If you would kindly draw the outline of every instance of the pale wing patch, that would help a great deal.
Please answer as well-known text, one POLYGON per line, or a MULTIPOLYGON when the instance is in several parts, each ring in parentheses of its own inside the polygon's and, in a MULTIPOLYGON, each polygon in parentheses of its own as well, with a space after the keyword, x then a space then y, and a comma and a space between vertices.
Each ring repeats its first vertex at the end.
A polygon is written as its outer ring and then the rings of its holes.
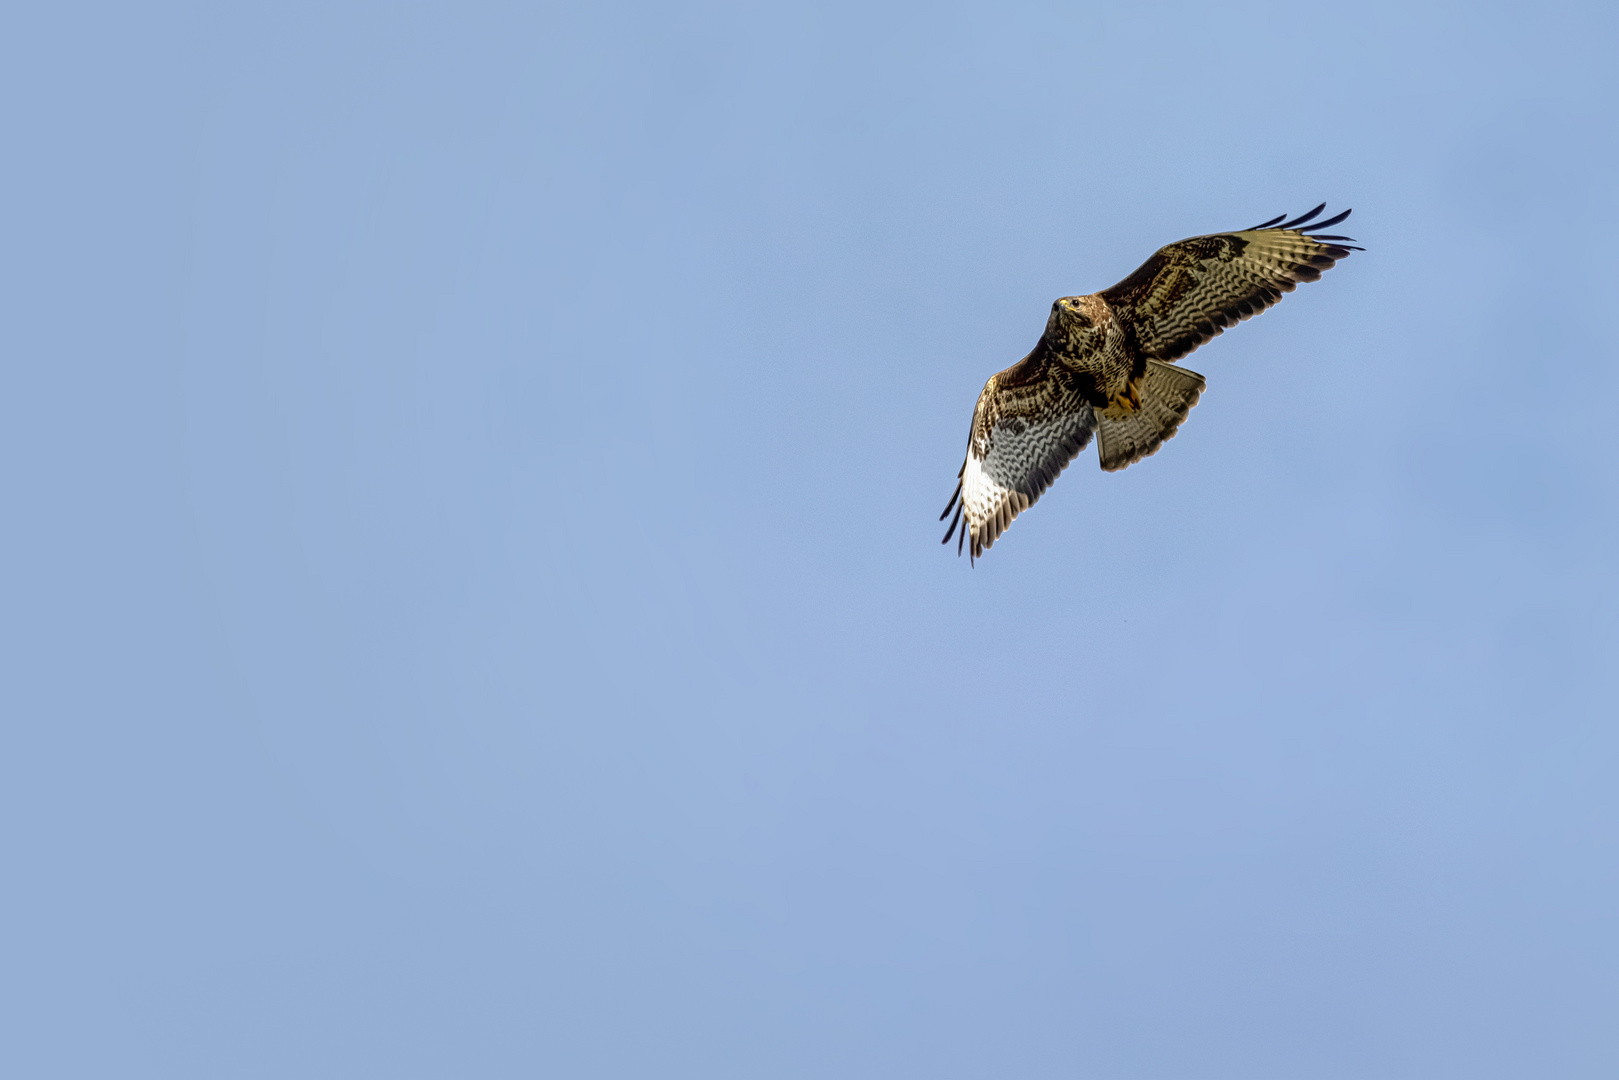
POLYGON ((967 523, 964 529, 970 540, 973 557, 978 556, 998 538, 1016 516, 1031 505, 1031 500, 1020 492, 993 479, 983 460, 969 453, 963 475, 963 508, 967 523))
POLYGON ((961 500, 966 521, 963 531, 974 558, 990 547, 1020 513, 1032 505, 1089 441, 1096 424, 1092 408, 1074 395, 1064 398, 1061 407, 1039 417, 1011 417, 996 421, 982 438, 973 438, 962 473, 961 500))

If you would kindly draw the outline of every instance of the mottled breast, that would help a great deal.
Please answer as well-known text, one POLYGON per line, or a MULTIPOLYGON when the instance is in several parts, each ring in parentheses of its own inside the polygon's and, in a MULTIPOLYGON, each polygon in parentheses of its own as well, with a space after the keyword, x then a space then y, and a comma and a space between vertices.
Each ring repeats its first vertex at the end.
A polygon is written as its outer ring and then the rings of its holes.
POLYGON ((1086 375, 1098 391, 1092 405, 1101 407, 1127 393, 1131 379, 1139 375, 1127 348, 1125 331, 1120 321, 1104 299, 1098 295, 1060 298, 1054 305, 1045 336, 1053 354, 1064 366, 1086 375))

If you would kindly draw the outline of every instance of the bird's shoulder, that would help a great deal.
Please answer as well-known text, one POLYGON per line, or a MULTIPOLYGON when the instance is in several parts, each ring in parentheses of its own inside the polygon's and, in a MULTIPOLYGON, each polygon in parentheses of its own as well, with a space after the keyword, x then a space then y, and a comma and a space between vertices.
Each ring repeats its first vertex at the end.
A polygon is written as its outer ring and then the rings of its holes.
POLYGON ((1209 263, 1230 263, 1241 257, 1249 242, 1245 237, 1232 233, 1222 233, 1189 238, 1161 247, 1129 276, 1098 294, 1120 318, 1127 322, 1139 312, 1172 306, 1198 285, 1197 269, 1209 263))

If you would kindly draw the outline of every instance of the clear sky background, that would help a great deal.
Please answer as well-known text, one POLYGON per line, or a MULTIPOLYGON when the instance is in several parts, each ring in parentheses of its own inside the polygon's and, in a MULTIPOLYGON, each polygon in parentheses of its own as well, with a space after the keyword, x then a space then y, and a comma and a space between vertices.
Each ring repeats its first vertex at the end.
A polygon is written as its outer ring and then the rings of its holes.
POLYGON ((1607 1077, 1619 1074, 1619 437, 1615 437, 1616 23, 1613 5, 534 6, 36 5, 9 10, 0 39, 0 471, 6 515, 0 545, 0 1071, 16 1077, 1105 1078, 1607 1077), (1085 454, 975 569, 937 544, 977 392, 1035 342, 1054 297, 1107 287, 1165 243, 1326 201, 1368 249, 1188 358, 1210 389, 1166 450, 1116 476, 1085 454))

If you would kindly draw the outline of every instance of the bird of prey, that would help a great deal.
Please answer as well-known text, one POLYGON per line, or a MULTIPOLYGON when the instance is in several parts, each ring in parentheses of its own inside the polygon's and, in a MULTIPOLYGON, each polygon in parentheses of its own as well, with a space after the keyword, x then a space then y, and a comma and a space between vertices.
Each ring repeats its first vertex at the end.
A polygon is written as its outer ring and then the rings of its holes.
POLYGON ((1043 335, 1026 358, 989 378, 976 403, 965 460, 956 490, 940 519, 955 511, 945 543, 959 530, 958 555, 966 544, 974 560, 993 544, 1018 514, 1030 507, 1096 434, 1101 468, 1115 472, 1152 453, 1177 431, 1205 387, 1205 377, 1173 363, 1238 322, 1267 309, 1302 282, 1314 281, 1357 248, 1349 237, 1319 233, 1347 219, 1350 210, 1318 222, 1326 204, 1290 221, 1285 214, 1247 230, 1194 237, 1163 247, 1127 278, 1103 292, 1055 300, 1043 335))

